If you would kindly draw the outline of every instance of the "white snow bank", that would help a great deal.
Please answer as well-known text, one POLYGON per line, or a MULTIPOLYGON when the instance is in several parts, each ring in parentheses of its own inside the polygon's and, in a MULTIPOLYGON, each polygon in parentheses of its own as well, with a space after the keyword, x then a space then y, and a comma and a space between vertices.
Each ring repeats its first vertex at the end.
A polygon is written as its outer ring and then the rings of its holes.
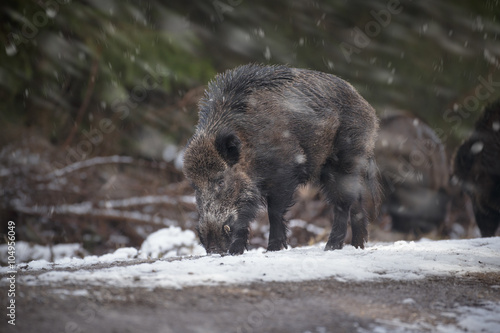
MULTIPOLYGON (((84 267, 72 272, 57 270, 62 264, 53 265, 54 270, 40 274, 28 274, 18 275, 18 283, 33 285, 59 283, 84 284, 108 284, 114 286, 156 288, 154 287, 181 288, 185 286, 222 284, 244 284, 253 282, 286 281, 301 281, 333 278, 342 281, 371 281, 385 279, 404 280, 419 279, 431 276, 457 276, 472 273, 500 272, 500 237, 465 240, 452 240, 385 243, 371 244, 364 250, 348 246, 341 250, 327 252, 323 251, 324 244, 275 252, 266 252, 262 249, 250 251, 238 256, 226 256, 214 255, 170 261, 164 260, 133 265, 89 270, 84 267)), ((85 265, 94 261, 86 258, 80 264, 85 265)), ((29 268, 37 269, 32 261, 29 268)), ((5 277, 0 284, 6 284, 5 277)), ((79 263, 73 262, 73 267, 79 263)))
MULTIPOLYGON (((107 254, 100 256, 91 255, 83 258, 75 257, 66 257, 50 262, 46 260, 34 260, 24 264, 17 264, 18 270, 47 270, 57 268, 79 268, 96 264, 101 264, 125 261, 136 258, 138 254, 137 249, 128 247, 129 248, 121 248, 112 253, 107 254)), ((0 268, 0 273, 4 273, 9 269, 4 267, 0 268)))
POLYGON ((498 333, 500 326, 500 303, 478 301, 478 305, 473 307, 467 306, 460 306, 453 310, 457 312, 450 312, 449 315, 457 320, 457 325, 440 325, 436 328, 437 332, 446 333, 450 333, 457 332, 457 326, 459 331, 468 332, 498 333))
POLYGON ((139 254, 139 258, 151 258, 155 259, 159 258, 192 255, 204 255, 206 252, 202 246, 198 244, 195 233, 190 230, 183 230, 179 227, 171 227, 167 228, 161 229, 149 235, 142 245, 139 254))
MULTIPOLYGON (((53 245, 52 247, 39 245, 34 245, 24 241, 17 241, 15 244, 15 257, 17 263, 27 262, 33 260, 39 260, 48 261, 52 260, 56 261, 67 257, 80 256, 87 253, 80 244, 61 244, 53 245)), ((3 243, 0 247, 0 263, 3 265, 8 262, 8 245, 3 243)))
MULTIPOLYGON (((97 264, 119 262, 137 258, 142 259, 155 259, 169 257, 175 257, 193 255, 204 255, 206 253, 203 247, 199 245, 195 235, 191 230, 183 230, 178 227, 169 227, 157 231, 149 235, 142 245, 140 251, 134 248, 121 248, 112 253, 99 256, 92 255, 81 258, 75 256, 79 253, 83 253, 83 248, 78 244, 66 244, 56 245, 52 247, 52 253, 49 247, 37 245, 32 246, 25 242, 16 242, 16 257, 19 269, 36 270, 58 268, 75 268, 97 264), (30 263, 21 264, 30 260, 30 263), (53 262, 48 262, 53 258, 53 262)), ((5 244, 0 247, 1 254, 7 256, 7 249, 5 244)), ((8 271, 8 267, 0 267, 0 273, 4 273, 8 271)), ((8 262, 6 257, 4 262, 8 262)))

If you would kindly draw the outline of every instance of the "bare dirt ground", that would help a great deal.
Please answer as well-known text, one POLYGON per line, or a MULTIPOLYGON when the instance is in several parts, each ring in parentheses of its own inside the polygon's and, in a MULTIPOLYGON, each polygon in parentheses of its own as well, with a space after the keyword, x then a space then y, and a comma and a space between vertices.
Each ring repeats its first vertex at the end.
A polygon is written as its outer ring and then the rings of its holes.
MULTIPOLYGON (((437 327, 456 327, 460 307, 479 307, 488 302, 500 302, 500 274, 481 274, 462 277, 438 278, 410 281, 360 282, 342 282, 334 280, 326 280, 296 283, 275 283, 240 285, 191 287, 180 290, 167 289, 121 288, 104 286, 60 285, 34 286, 18 285, 16 301, 16 326, 9 325, 3 332, 232 332, 377 332, 435 332, 437 327)), ((0 326, 5 327, 6 318, 0 326)))

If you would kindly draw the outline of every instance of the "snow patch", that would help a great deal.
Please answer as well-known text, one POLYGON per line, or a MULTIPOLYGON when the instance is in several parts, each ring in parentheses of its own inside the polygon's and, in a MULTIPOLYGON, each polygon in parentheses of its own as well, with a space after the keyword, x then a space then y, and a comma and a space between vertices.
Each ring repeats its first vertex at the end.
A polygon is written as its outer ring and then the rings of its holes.
POLYGON ((172 144, 167 144, 163 150, 162 155, 163 160, 164 160, 167 162, 171 162, 175 160, 177 158, 178 154, 178 148, 176 145, 172 144))
MULTIPOLYGON (((111 263, 125 261, 136 258, 138 253, 137 249, 128 247, 130 248, 121 248, 112 253, 107 254, 100 256, 95 256, 93 255, 82 258, 72 257, 67 257, 56 260, 53 262, 49 262, 45 260, 35 260, 23 265, 18 265, 19 268, 34 271, 42 269, 49 270, 47 269, 62 268, 83 268, 81 267, 97 264, 111 263)), ((2 269, 0 269, 0 273, 4 273, 2 269)))
POLYGON ((72 290, 62 289, 55 289, 54 288, 53 293, 60 295, 79 296, 84 296, 82 297, 88 296, 90 295, 88 291, 85 289, 72 290))
POLYGON ((206 252, 203 247, 197 244, 196 234, 190 230, 183 230, 178 227, 172 227, 159 230, 151 234, 142 244, 139 254, 139 258, 151 258, 156 259, 166 257, 170 257, 192 255, 204 255, 206 252))
POLYGON ((424 321, 418 321, 411 323, 405 323, 399 319, 387 320, 378 319, 376 325, 370 325, 369 329, 359 328, 358 333, 378 332, 379 333, 412 333, 423 332, 454 333, 478 332, 487 333, 497 333, 500 326, 500 318, 498 314, 500 311, 500 303, 490 302, 482 302, 473 307, 465 306, 456 307, 450 311, 439 313, 443 317, 455 319, 455 323, 449 324, 439 323, 439 318, 436 327, 424 321))
POLYGON ((500 313, 500 303, 490 302, 482 302, 473 307, 465 306, 457 307, 454 311, 450 313, 450 316, 456 318, 456 323, 453 325, 438 325, 436 328, 436 332, 444 333, 467 332, 498 333, 500 325, 500 318, 498 314, 500 313))
MULTIPOLYGON (((68 244, 54 245, 51 250, 48 246, 32 245, 23 241, 16 242, 16 259, 18 259, 18 269, 23 269, 32 271, 62 268, 81 268, 92 265, 127 261, 134 259, 155 259, 169 257, 174 257, 196 255, 204 255, 206 252, 203 247, 199 245, 195 234, 190 230, 183 230, 178 227, 169 227, 157 231, 149 235, 143 243, 140 250, 130 247, 118 249, 112 253, 106 254, 100 256, 90 255, 83 258, 77 257, 86 251, 78 244, 68 244)), ((1 245, 0 248, 2 257, 0 259, 7 261, 7 245, 1 245)), ((0 267, 0 273, 5 273, 9 269, 6 267, 0 267)))
MULTIPOLYGON (((103 262, 126 261, 130 258, 143 257, 170 256, 170 251, 183 252, 182 248, 192 249, 191 254, 200 254, 203 250, 198 245, 193 233, 174 228, 170 228, 151 235, 141 249, 140 254, 136 254, 135 249, 120 249, 112 254, 99 257, 91 256, 80 259, 76 258, 58 261, 53 266, 53 270, 48 272, 18 275, 18 283, 31 285, 50 284, 102 285, 103 283, 117 287, 180 288, 187 286, 229 284, 246 284, 256 282, 291 282, 330 279, 345 281, 413 280, 434 276, 460 276, 476 273, 500 272, 500 237, 465 240, 451 240, 383 243, 369 244, 365 250, 357 249, 349 245, 338 251, 323 251, 324 243, 312 246, 295 248, 276 252, 267 252, 262 248, 246 252, 239 256, 229 256, 211 255, 180 258, 180 260, 160 260, 132 265, 103 268, 95 267, 88 271, 88 264, 103 262), (56 270, 65 267, 80 268, 72 271, 56 270)), ((28 267, 20 267, 20 272, 24 269, 31 270, 46 266, 46 263, 31 262, 28 267)), ((5 278, 0 281, 0 285, 7 282, 5 278)))
POLYGON ((481 152, 483 150, 484 144, 483 142, 479 141, 477 141, 472 145, 470 149, 473 154, 477 154, 481 152))
POLYGON ((500 122, 496 121, 494 123, 493 121, 492 127, 494 131, 499 131, 500 129, 500 122))
POLYGON ((410 304, 411 305, 416 304, 415 300, 412 298, 407 298, 403 300, 402 303, 403 304, 408 304, 406 305, 410 304))
MULTIPOLYGON (((80 256, 86 253, 86 252, 80 244, 72 243, 74 244, 63 244, 53 245, 52 247, 33 244, 23 241, 18 241, 15 243, 16 255, 16 262, 19 263, 27 262, 33 260, 39 260, 43 262, 46 261, 57 260, 68 257, 80 256)), ((3 243, 0 247, 0 264, 6 264, 8 260, 8 245, 3 243)))
POLYGON ((297 219, 293 219, 289 221, 288 225, 289 229, 295 228, 296 227, 304 229, 308 230, 307 231, 316 235, 321 235, 325 232, 325 228, 318 227, 303 220, 297 219))

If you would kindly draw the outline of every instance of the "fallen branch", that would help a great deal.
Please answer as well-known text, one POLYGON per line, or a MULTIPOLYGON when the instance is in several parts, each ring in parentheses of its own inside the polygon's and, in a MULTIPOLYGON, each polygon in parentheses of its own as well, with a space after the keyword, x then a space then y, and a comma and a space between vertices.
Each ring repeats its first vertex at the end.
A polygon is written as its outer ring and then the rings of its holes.
POLYGON ((51 179, 55 177, 60 177, 66 174, 74 172, 81 169, 104 164, 120 163, 125 164, 130 164, 134 162, 134 158, 127 156, 120 156, 114 155, 116 156, 95 157, 71 164, 61 169, 57 169, 48 174, 42 177, 45 179, 51 179))
POLYGON ((159 196, 149 195, 151 196, 134 197, 123 199, 102 201, 98 202, 98 207, 103 207, 108 209, 117 208, 124 208, 132 206, 148 205, 155 204, 167 204, 176 205, 182 203, 194 204, 194 198, 189 196, 183 196, 179 198, 174 198, 170 196, 164 195, 159 196))
POLYGON ((11 201, 13 208, 19 212, 31 215, 45 216, 62 215, 72 215, 92 217, 104 219, 116 219, 135 222, 158 224, 168 226, 175 226, 179 225, 176 221, 156 215, 145 214, 140 212, 101 208, 95 208, 93 203, 87 201, 85 202, 74 204, 65 204, 57 206, 38 206, 28 207, 23 204, 19 198, 11 201))

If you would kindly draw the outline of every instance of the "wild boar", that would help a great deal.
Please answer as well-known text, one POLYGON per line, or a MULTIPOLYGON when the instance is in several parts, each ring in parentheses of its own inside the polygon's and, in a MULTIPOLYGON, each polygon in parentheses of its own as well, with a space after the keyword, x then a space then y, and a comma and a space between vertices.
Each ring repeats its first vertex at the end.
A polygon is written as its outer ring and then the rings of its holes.
POLYGON ((458 149, 455 155, 452 181, 455 185, 459 185, 472 199, 474 214, 482 237, 490 237, 495 235, 500 223, 500 100, 486 107, 480 118, 476 122, 474 131, 471 135, 458 149))
POLYGON ((199 103, 199 120, 195 133, 186 146, 184 157, 184 174, 194 187, 200 220, 197 229, 200 240, 208 253, 241 254, 247 247, 249 225, 260 208, 266 206, 270 224, 268 251, 276 251, 287 247, 287 227, 283 216, 292 203, 293 193, 299 185, 312 182, 320 185, 335 213, 329 238, 325 250, 342 248, 350 219, 354 246, 363 248, 367 237, 367 215, 363 207, 365 197, 378 198, 378 178, 373 153, 378 125, 378 120, 374 110, 349 83, 333 75, 310 70, 290 68, 286 66, 267 66, 248 64, 216 76, 209 84, 205 95, 199 103))
POLYGON ((391 216, 393 230, 408 233, 414 233, 417 237, 434 229, 442 227, 446 216, 446 207, 448 200, 447 187, 449 176, 448 161, 444 146, 435 132, 421 120, 411 115, 405 114, 396 114, 381 119, 379 135, 375 147, 376 162, 380 170, 383 193, 381 211, 391 216))

